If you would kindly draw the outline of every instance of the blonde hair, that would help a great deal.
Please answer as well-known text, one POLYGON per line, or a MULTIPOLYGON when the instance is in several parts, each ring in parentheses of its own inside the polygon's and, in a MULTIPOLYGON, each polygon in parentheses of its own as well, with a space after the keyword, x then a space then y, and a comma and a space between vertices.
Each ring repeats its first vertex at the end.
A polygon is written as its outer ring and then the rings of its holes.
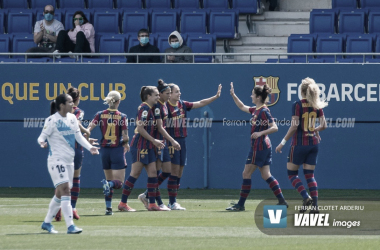
POLYGON ((303 79, 301 85, 301 89, 302 93, 306 96, 306 99, 311 106, 315 109, 321 109, 329 105, 328 104, 325 99, 322 101, 319 96, 320 96, 320 91, 319 87, 312 78, 306 77, 308 78, 303 79))
POLYGON ((121 96, 119 92, 117 91, 110 91, 107 96, 104 100, 104 104, 107 105, 111 105, 112 107, 115 103, 121 99, 121 96))

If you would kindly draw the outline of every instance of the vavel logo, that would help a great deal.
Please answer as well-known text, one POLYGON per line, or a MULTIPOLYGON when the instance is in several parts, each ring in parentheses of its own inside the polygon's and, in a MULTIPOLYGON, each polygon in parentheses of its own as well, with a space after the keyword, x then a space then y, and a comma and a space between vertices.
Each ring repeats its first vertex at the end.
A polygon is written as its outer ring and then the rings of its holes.
POLYGON ((265 205, 264 207, 263 220, 263 224, 264 228, 286 228, 287 226, 287 207, 283 205, 265 205))

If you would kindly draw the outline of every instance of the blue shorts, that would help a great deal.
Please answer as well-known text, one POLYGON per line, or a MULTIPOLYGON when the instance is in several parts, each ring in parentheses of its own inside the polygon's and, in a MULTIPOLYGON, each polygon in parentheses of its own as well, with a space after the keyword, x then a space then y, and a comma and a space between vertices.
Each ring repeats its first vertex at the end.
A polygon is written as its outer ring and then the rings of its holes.
POLYGON ((82 163, 84 155, 83 149, 80 147, 76 148, 75 148, 74 165, 74 169, 77 170, 82 166, 82 163))
POLYGON ((142 164, 147 165, 153 162, 156 162, 157 158, 156 154, 155 149, 138 149, 135 147, 131 147, 130 150, 132 157, 132 163, 139 162, 144 163, 142 164))
POLYGON ((127 165, 124 152, 124 147, 116 147, 112 148, 106 147, 101 147, 100 153, 101 155, 102 162, 103 168, 104 170, 108 170, 112 169, 113 170, 124 169, 128 166, 127 165))
POLYGON ((246 164, 253 164, 257 166, 262 167, 268 165, 270 165, 272 161, 272 152, 271 148, 262 150, 260 151, 253 151, 253 147, 251 147, 247 157, 246 164))
POLYGON ((319 148, 319 144, 315 145, 303 146, 301 145, 291 146, 289 151, 288 158, 288 162, 292 163, 296 165, 308 164, 311 165, 316 165, 317 161, 318 152, 319 148))
POLYGON ((168 144, 166 144, 164 149, 160 150, 157 150, 158 159, 162 162, 171 162, 171 159, 169 153, 169 149, 168 144))
POLYGON ((169 141, 169 152, 171 160, 171 163, 174 164, 182 166, 185 166, 187 163, 186 141, 186 138, 182 137, 175 137, 177 138, 173 138, 180 144, 181 148, 181 150, 179 151, 175 150, 169 141))

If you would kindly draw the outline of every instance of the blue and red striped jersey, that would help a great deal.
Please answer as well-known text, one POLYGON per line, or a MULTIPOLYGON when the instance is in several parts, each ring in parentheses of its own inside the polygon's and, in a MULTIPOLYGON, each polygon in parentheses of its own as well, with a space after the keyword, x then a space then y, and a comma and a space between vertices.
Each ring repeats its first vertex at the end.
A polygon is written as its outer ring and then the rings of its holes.
POLYGON ((153 149, 154 147, 153 143, 148 140, 139 134, 137 130, 137 123, 141 121, 144 125, 144 129, 148 132, 147 133, 154 138, 157 138, 156 133, 158 132, 156 126, 156 119, 160 119, 159 114, 160 113, 155 113, 155 112, 152 107, 148 104, 144 102, 138 107, 137 119, 136 120, 136 125, 133 138, 131 144, 131 146, 133 146, 139 149, 153 149))
POLYGON ((127 115, 122 113, 115 109, 109 109, 97 112, 92 122, 96 125, 99 125, 102 134, 102 138, 99 144, 103 147, 121 147, 123 142, 122 133, 123 130, 127 130, 128 126, 127 115))
POLYGON ((178 104, 173 104, 168 101, 166 105, 168 109, 168 117, 166 125, 168 134, 173 137, 187 137, 186 119, 187 115, 187 111, 188 111, 192 110, 193 104, 194 103, 181 100, 180 100, 176 103, 178 104))
MULTIPOLYGON (((76 106, 73 107, 74 112, 73 113, 77 119, 78 120, 81 122, 83 121, 84 113, 84 111, 76 106)), ((83 151, 83 147, 78 144, 76 140, 75 142, 75 148, 76 148, 80 147, 83 151)))
MULTIPOLYGON (((168 117, 168 111, 167 107, 164 103, 159 100, 155 106, 154 105, 154 110, 155 114, 159 113, 159 118, 156 119, 162 119, 162 126, 165 130, 166 128, 166 124, 168 117)), ((165 139, 162 135, 162 134, 157 131, 156 135, 156 139, 161 140, 165 140, 165 139)))
MULTIPOLYGON (((262 106, 258 108, 255 107, 249 108, 249 112, 252 114, 251 123, 251 135, 255 132, 260 132, 268 129, 269 128, 269 124, 274 122, 274 120, 270 112, 269 108, 265 105, 262 106)), ((251 147, 252 145, 254 151, 260 151, 266 149, 271 148, 271 142, 268 135, 264 135, 256 139, 251 138, 251 147)))
POLYGON ((316 145, 319 143, 314 131, 317 118, 324 116, 323 109, 315 109, 308 103, 306 99, 302 99, 293 103, 292 108, 292 116, 298 116, 300 122, 297 128, 297 130, 293 136, 291 146, 300 145, 306 146, 309 145, 316 145))

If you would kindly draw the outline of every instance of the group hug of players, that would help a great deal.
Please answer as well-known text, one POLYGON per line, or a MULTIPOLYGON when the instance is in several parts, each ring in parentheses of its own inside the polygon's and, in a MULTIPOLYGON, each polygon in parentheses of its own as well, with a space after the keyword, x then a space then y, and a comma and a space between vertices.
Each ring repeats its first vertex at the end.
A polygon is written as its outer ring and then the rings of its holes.
MULTIPOLYGON (((175 201, 186 161, 186 144, 187 130, 185 121, 190 110, 206 106, 220 97, 222 87, 220 83, 215 96, 195 102, 182 101, 179 85, 165 83, 160 79, 157 86, 145 86, 141 88, 140 96, 142 101, 138 108, 134 136, 130 142, 128 135, 127 116, 118 110, 122 97, 118 91, 111 91, 104 100, 104 104, 108 105, 108 109, 96 113, 87 129, 80 124, 85 112, 78 108, 80 95, 76 88, 70 88, 66 94, 59 95, 51 105, 51 116, 46 119, 44 128, 38 140, 42 148, 49 144, 48 169, 56 189, 55 194, 49 205, 49 210, 41 228, 51 233, 57 233, 51 223, 53 219, 60 220, 61 210, 65 219, 68 229, 67 233, 79 233, 83 230, 75 226, 72 218, 80 219, 75 207, 80 189, 80 173, 83 155, 83 150, 78 143, 93 154, 99 154, 99 148, 105 177, 102 183, 106 206, 106 215, 112 215, 112 198, 114 189, 123 189, 118 209, 123 212, 137 211, 130 207, 127 202, 135 183, 144 167, 148 176, 146 191, 137 197, 149 211, 187 210, 175 201), (168 177, 167 187, 169 198, 169 205, 165 205, 161 198, 159 186, 168 177), (133 157, 130 175, 125 179, 126 160, 125 155, 129 151, 133 157), (98 149, 96 139, 89 138, 92 130, 99 125, 102 135, 98 149)), ((287 165, 289 180, 303 198, 303 213, 309 205, 313 205, 309 213, 318 213, 318 187, 313 175, 318 155, 319 131, 324 130, 326 126, 323 109, 328 104, 320 99, 320 89, 312 78, 304 78, 301 84, 302 99, 292 104, 292 120, 290 128, 282 141, 276 148, 276 152, 282 153, 282 148, 290 138, 292 138, 287 165), (308 193, 298 175, 299 166, 303 164, 303 169, 310 193, 308 193), (320 125, 315 127, 317 119, 320 125)), ((234 93, 233 82, 231 85, 230 94, 239 109, 252 115, 251 122, 251 145, 243 173, 243 179, 239 202, 225 209, 231 211, 245 211, 244 205, 251 189, 251 176, 257 167, 278 200, 278 205, 288 205, 283 195, 279 184, 269 171, 272 158, 271 143, 268 135, 279 130, 265 102, 272 90, 266 85, 253 87, 251 96, 254 107, 246 106, 234 93)))

